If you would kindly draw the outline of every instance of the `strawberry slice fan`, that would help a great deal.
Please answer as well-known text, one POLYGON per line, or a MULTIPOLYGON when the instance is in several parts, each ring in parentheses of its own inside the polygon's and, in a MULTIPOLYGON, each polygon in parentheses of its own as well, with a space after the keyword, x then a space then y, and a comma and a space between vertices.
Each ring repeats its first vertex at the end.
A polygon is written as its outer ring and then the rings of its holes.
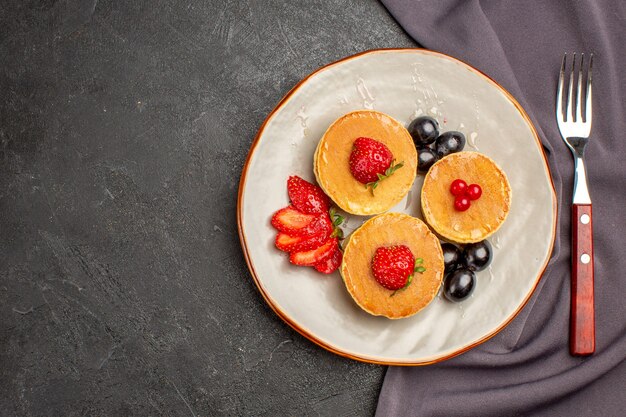
POLYGON ((275 241, 276 248, 289 254, 289 260, 293 265, 314 267, 321 274, 331 274, 341 265, 342 255, 338 239, 343 237, 343 233, 339 226, 343 221, 343 217, 337 214, 334 209, 330 207, 330 200, 319 187, 297 176, 290 176, 287 181, 287 192, 292 204, 279 210, 272 216, 271 225, 278 230, 275 241))

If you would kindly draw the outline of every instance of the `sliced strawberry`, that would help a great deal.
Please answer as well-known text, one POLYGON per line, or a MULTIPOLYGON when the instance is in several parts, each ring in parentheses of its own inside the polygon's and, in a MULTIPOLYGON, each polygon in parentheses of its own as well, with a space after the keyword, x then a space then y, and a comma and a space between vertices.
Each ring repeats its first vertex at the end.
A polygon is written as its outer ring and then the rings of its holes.
POLYGON ((276 237, 275 244, 278 249, 285 252, 294 252, 307 251, 321 246, 328 238, 328 234, 319 234, 311 236, 291 236, 285 233, 278 233, 276 237))
POLYGON ((279 231, 293 235, 302 235, 308 232, 306 228, 318 217, 314 215, 302 213, 294 208, 293 206, 288 206, 276 212, 271 219, 271 224, 279 231))
POLYGON ((327 213, 324 213, 311 222, 306 228, 301 230, 301 234, 305 236, 322 235, 326 238, 329 237, 333 230, 333 226, 329 216, 327 213))
POLYGON ((290 262, 296 265, 307 266, 311 266, 324 261, 333 254, 333 252, 337 246, 338 241, 335 237, 327 240, 324 244, 317 248, 308 251, 292 252, 290 255, 290 262))
POLYGON ((325 261, 319 262, 314 265, 315 269, 320 272, 326 274, 330 274, 336 270, 341 265, 342 257, 342 253, 338 246, 336 246, 331 256, 328 257, 325 261))
POLYGON ((329 207, 329 200, 320 187, 308 182, 297 176, 290 176, 287 182, 288 194, 291 201, 294 207, 304 213, 311 214, 319 214, 327 212, 329 207))

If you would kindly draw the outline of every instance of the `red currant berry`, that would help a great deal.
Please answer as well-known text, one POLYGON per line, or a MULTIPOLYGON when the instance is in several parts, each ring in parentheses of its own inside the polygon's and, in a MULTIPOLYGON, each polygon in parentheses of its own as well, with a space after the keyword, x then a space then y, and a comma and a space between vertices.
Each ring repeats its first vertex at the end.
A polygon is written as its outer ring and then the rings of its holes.
POLYGON ((470 207, 471 203, 470 199, 468 197, 464 196, 457 196, 455 199, 454 204, 454 208, 458 211, 465 211, 470 207))
POLYGON ((470 184, 468 187, 465 195, 471 200, 476 200, 480 198, 482 194, 482 190, 480 186, 477 184, 470 184))
POLYGON ((455 179, 451 184, 450 188, 450 192, 455 196, 461 196, 465 194, 468 186, 466 182, 460 179, 455 179))

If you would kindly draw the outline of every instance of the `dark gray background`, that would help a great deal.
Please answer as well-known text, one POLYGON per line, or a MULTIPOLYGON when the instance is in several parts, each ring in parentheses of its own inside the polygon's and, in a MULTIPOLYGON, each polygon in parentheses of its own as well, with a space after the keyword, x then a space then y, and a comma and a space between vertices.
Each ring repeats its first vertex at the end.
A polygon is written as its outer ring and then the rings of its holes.
POLYGON ((344 359, 320 349, 290 329, 266 306, 247 271, 236 233, 236 200, 239 175, 256 130, 280 98, 304 76, 326 63, 370 48, 415 46, 377 1, 180 1, 15 0, 1 2, 0 20, 0 415, 49 416, 98 415, 372 415, 385 369, 344 359))

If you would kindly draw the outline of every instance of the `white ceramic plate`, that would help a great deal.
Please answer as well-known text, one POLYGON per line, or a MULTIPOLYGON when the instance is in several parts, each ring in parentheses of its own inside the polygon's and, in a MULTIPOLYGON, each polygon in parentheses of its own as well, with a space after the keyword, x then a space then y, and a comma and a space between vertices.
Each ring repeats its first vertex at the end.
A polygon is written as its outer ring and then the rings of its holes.
MULTIPOLYGON (((318 70, 299 83, 278 105, 263 124, 252 146, 241 179, 238 204, 238 217, 240 238, 251 273, 264 298, 281 318, 310 340, 337 354, 368 362, 401 365, 423 365, 452 357, 490 338, 512 320, 532 294, 548 261, 554 243, 556 220, 556 197, 547 164, 535 130, 521 107, 508 93, 482 73, 451 57, 420 49, 371 51, 347 58, 318 70), (286 181, 289 175, 297 175, 314 182, 312 160, 317 143, 329 125, 341 115, 359 109, 374 109, 388 114, 406 125, 418 115, 427 114, 437 118, 443 130, 460 130, 468 139, 467 150, 477 150, 494 159, 508 175, 513 194, 511 211, 504 225, 490 240, 494 248, 494 258, 490 268, 477 274, 477 286, 472 297, 459 304, 449 303, 440 295, 426 308, 414 316, 399 320, 371 316, 360 309, 348 294, 338 273, 327 277, 309 268, 292 266, 285 255, 274 248, 275 231, 270 224, 271 214, 288 204, 286 181)), ((419 175, 412 190, 405 199, 391 210, 421 217, 419 199, 423 176, 419 175)), ((359 226, 366 218, 349 216, 346 232, 359 226)))

